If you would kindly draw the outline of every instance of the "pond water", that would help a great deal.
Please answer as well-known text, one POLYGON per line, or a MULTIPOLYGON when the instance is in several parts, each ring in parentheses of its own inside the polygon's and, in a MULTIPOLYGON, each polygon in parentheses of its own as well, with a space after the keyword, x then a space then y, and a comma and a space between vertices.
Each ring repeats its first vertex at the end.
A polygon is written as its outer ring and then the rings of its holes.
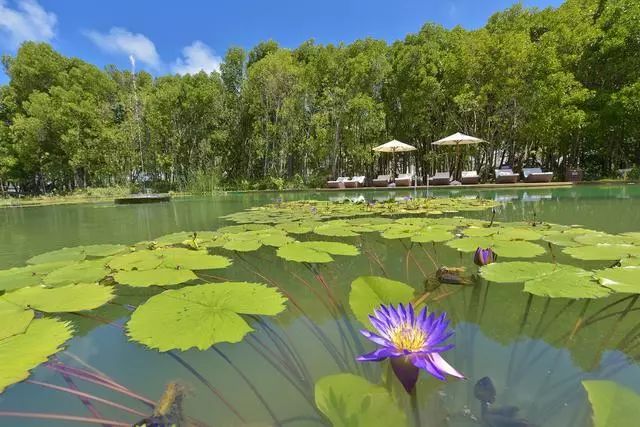
MULTIPOLYGON (((258 282, 283 288, 289 298, 288 309, 274 317, 246 317, 254 331, 237 343, 220 343, 205 351, 196 350, 159 352, 129 340, 123 330, 132 309, 159 291, 131 287, 131 293, 118 292, 120 304, 100 308, 96 316, 66 314, 58 317, 74 322, 77 332, 55 359, 79 368, 90 365, 129 390, 155 401, 160 398, 168 382, 178 381, 186 387, 185 413, 212 426, 271 425, 304 426, 327 425, 314 404, 314 383, 322 377, 348 371, 376 384, 388 383, 386 363, 355 363, 354 357, 375 347, 356 332, 363 327, 349 310, 350 283, 362 275, 384 276, 412 285, 418 294, 425 292, 425 278, 434 276, 436 265, 463 266, 471 273, 478 272, 471 255, 439 243, 410 247, 406 239, 385 240, 377 232, 353 237, 324 237, 320 240, 354 243, 363 253, 358 256, 335 256, 335 262, 317 265, 315 270, 277 257, 274 248, 265 246, 254 252, 236 253, 215 247, 212 252, 232 258, 234 265, 211 273, 211 281, 224 280, 258 282), (324 287, 331 288, 331 296, 342 309, 334 311, 324 287)), ((481 406, 474 394, 474 386, 482 377, 489 377, 496 388, 495 408, 518 407, 517 416, 484 422, 495 426, 591 426, 591 408, 582 380, 611 380, 640 394, 640 316, 635 294, 616 294, 596 299, 544 298, 523 292, 523 284, 493 284, 476 277, 473 286, 441 285, 427 301, 430 310, 446 311, 452 320, 455 348, 447 352, 444 357, 468 378, 441 382, 422 373, 416 389, 422 426, 481 426, 481 406)), ((175 198, 171 203, 135 205, 92 204, 0 209, 0 269, 21 266, 34 255, 66 247, 106 243, 133 244, 178 231, 211 230, 233 224, 221 216, 281 200, 322 200, 362 194, 366 199, 427 195, 424 189, 358 192, 312 192, 228 194, 210 197, 175 198)), ((446 197, 476 196, 500 202, 495 221, 537 221, 580 226, 609 233, 640 231, 640 185, 496 190, 430 190, 429 196, 446 197)), ((41 366, 32 371, 31 382, 16 383, 0 394, 0 412, 35 412, 91 417, 91 412, 78 396, 43 386, 39 382, 78 389, 143 413, 151 413, 148 407, 120 390, 76 378, 75 382, 50 367, 41 366)), ((0 426, 58 426, 91 425, 81 422, 5 417, 0 416, 0 426)), ((104 418, 132 424, 142 417, 115 407, 94 403, 104 418)), ((570 264, 591 270, 608 267, 612 262, 571 260, 570 264)), ((568 262, 567 254, 547 252, 534 260, 568 262)), ((491 210, 456 214, 489 220, 491 210)))

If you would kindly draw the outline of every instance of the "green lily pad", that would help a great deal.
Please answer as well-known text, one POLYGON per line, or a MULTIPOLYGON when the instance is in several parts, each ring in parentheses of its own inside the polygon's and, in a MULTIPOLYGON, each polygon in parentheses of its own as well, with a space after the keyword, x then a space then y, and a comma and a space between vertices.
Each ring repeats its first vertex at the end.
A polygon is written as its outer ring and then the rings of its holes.
POLYGON ((384 387, 373 384, 361 377, 351 374, 344 373, 323 377, 315 384, 315 401, 318 408, 329 420, 334 427, 350 427, 361 426, 380 427, 387 426, 402 427, 407 425, 405 413, 398 407, 390 393, 384 387))
POLYGON ((590 245, 611 244, 615 245, 620 244, 628 244, 633 242, 633 238, 629 236, 615 235, 605 233, 597 232, 593 232, 576 236, 574 240, 582 245, 590 245))
POLYGON ((34 318, 34 312, 31 310, 26 310, 23 308, 0 298, 0 342, 4 339, 14 335, 23 333, 34 318))
MULTIPOLYGON (((620 264, 622 267, 633 266, 640 266, 640 257, 632 257, 628 258, 624 258, 620 260, 620 264)), ((1 289, 1 284, 0 287, 1 289)))
POLYGON ((152 270, 146 270, 122 271, 118 272, 114 275, 114 279, 117 283, 134 287, 163 286, 168 286, 181 284, 198 278, 191 270, 170 268, 159 268, 152 270))
POLYGON ((540 262, 513 261, 515 262, 498 262, 486 265, 480 268, 480 275, 488 281, 499 283, 518 283, 533 279, 537 277, 550 274, 557 270, 565 268, 563 265, 550 263, 540 262))
POLYGON ((63 261, 62 262, 46 263, 42 264, 30 265, 23 267, 19 267, 6 270, 0 271, 0 291, 4 290, 6 291, 28 286, 33 286, 41 284, 44 275, 55 270, 75 262, 63 261))
POLYGON ((599 298, 608 296, 611 292, 608 288, 601 286, 598 282, 593 279, 593 273, 573 266, 564 266, 554 271, 525 282, 524 291, 539 296, 555 298, 569 298, 573 299, 590 298, 599 298))
POLYGON ((236 343, 242 340, 245 335, 253 330, 240 315, 244 314, 263 315, 275 315, 284 310, 285 298, 275 289, 261 284, 241 282, 227 282, 223 283, 201 285, 166 291, 151 298, 133 313, 127 327, 130 338, 151 348, 166 351, 174 349, 185 350, 194 347, 204 351, 217 343, 224 342, 236 343))
POLYGON ((46 275, 43 280, 44 284, 51 286, 61 285, 75 283, 85 283, 98 282, 110 273, 110 269, 106 267, 104 261, 98 260, 91 261, 83 261, 79 263, 68 265, 53 271, 46 275))
POLYGON ((417 243, 444 242, 448 241, 454 238, 454 234, 449 231, 437 228, 428 227, 423 229, 419 232, 411 236, 411 241, 417 243))
POLYGON ((4 295, 2 299, 26 308, 31 308, 40 311, 49 313, 66 312, 74 312, 94 309, 103 305, 110 301, 114 296, 112 288, 92 283, 82 283, 53 288, 47 288, 38 286, 23 288, 4 295))
POLYGON ((640 266, 630 266, 626 267, 621 267, 609 268, 595 271, 595 276, 600 282, 600 284, 618 293, 640 293, 640 266))
POLYGON ((199 251, 180 248, 165 248, 158 252, 162 259, 162 266, 169 268, 176 268, 194 270, 204 270, 225 268, 231 264, 231 260, 225 257, 217 255, 210 255, 204 251, 199 251))
POLYGON ((351 285, 351 290, 349 296, 349 302, 351 309, 357 320, 368 328, 371 326, 368 317, 374 310, 385 304, 409 303, 414 297, 415 292, 414 288, 404 283, 377 276, 361 276, 354 280, 351 285))
POLYGON ((262 243, 258 240, 251 241, 247 240, 231 240, 227 242, 221 247, 228 250, 242 252, 249 252, 257 250, 262 246, 262 243))
POLYGON ((92 245, 86 246, 81 247, 87 257, 93 257, 100 258, 117 255, 128 251, 129 249, 127 246, 118 244, 100 244, 96 245, 92 245))
POLYGON ((86 255, 82 247, 78 247, 74 248, 65 248, 41 254, 33 257, 26 261, 29 264, 40 264, 56 262, 75 262, 80 261, 85 259, 86 255))
POLYGON ((292 243, 296 240, 291 237, 284 234, 271 234, 265 236, 261 238, 260 242, 264 245, 274 247, 281 247, 287 244, 292 243))
POLYGON ((327 253, 331 255, 354 256, 360 253, 357 247, 353 245, 339 242, 313 241, 299 242, 302 246, 318 251, 327 253))
POLYGON ((612 381, 594 380, 582 381, 582 383, 587 392, 593 411, 593 427, 616 427, 637 425, 637 421, 640 416, 640 395, 631 390, 612 381))
POLYGON ((632 245, 600 244, 596 245, 584 246, 564 248, 563 252, 574 258, 582 260, 594 260, 611 261, 629 257, 632 256, 640 256, 640 247, 632 245))
POLYGON ((295 242, 278 248, 277 252, 277 256, 289 261, 313 263, 328 263, 333 261, 333 258, 326 252, 316 250, 304 245, 299 242, 295 242))
POLYGON ((475 252, 478 247, 486 248, 490 248, 502 258, 530 258, 545 254, 545 248, 537 244, 527 241, 507 241, 495 240, 491 237, 468 237, 466 238, 455 239, 446 243, 446 245, 462 252, 475 252))
POLYGON ((109 267, 115 270, 123 270, 127 271, 138 270, 150 270, 158 267, 162 262, 158 252, 151 250, 141 250, 122 255, 117 256, 108 263, 109 267))
POLYGON ((313 230, 315 234, 326 236, 335 237, 354 237, 360 235, 353 231, 351 225, 344 223, 346 224, 327 224, 321 225, 317 227, 313 230))
POLYGON ((72 335, 72 329, 69 323, 50 318, 34 319, 24 333, 19 334, 0 340, 0 394, 9 386, 28 378, 30 370, 45 362, 52 355, 58 352, 62 346, 72 335))

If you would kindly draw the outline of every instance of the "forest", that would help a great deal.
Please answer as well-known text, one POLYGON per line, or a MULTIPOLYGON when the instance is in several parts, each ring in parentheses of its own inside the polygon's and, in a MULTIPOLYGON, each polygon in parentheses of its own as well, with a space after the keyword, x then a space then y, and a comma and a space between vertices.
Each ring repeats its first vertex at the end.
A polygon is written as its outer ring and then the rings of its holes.
POLYGON ((349 44, 322 45, 310 40, 291 50, 270 39, 248 50, 233 46, 226 53, 219 72, 160 76, 108 66, 104 70, 80 59, 61 55, 48 44, 25 42, 15 55, 1 58, 9 82, 0 87, 0 193, 12 188, 27 194, 64 193, 89 187, 152 187, 158 191, 177 190, 298 188, 322 186, 326 179, 341 174, 374 176, 387 160, 370 149, 393 138, 416 146, 417 172, 424 176, 446 167, 448 150, 432 147, 429 143, 459 130, 489 141, 466 153, 482 176, 488 177, 494 165, 509 164, 517 170, 532 158, 561 178, 569 168, 581 168, 588 179, 612 178, 620 168, 632 168, 637 175, 640 162, 640 3, 636 0, 568 0, 558 8, 530 9, 517 4, 492 16, 483 28, 470 30, 426 23, 419 31, 393 43, 364 37, 349 44))

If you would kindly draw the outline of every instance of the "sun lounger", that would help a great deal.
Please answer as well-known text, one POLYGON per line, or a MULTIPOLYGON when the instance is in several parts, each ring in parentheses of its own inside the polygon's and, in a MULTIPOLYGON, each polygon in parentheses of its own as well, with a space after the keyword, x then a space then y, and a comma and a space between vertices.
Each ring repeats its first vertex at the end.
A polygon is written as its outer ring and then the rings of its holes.
POLYGON ((364 186, 365 176, 355 176, 351 179, 344 180, 344 184, 345 188, 353 188, 362 187, 364 186))
POLYGON ((479 182, 480 177, 475 170, 471 171, 462 171, 461 176, 461 183, 464 184, 478 184, 479 182))
POLYGON ((435 175, 429 178, 429 184, 432 185, 448 185, 451 183, 452 179, 449 172, 436 172, 435 175))
POLYGON ((411 186, 413 179, 412 175, 410 174, 400 174, 394 181, 397 187, 406 186, 411 186))
POLYGON ((495 169, 495 182, 499 184, 508 183, 517 183, 519 175, 514 173, 511 168, 505 167, 500 169, 495 169))
POLYGON ((525 182, 550 182, 553 177, 553 172, 544 172, 539 168, 523 168, 523 176, 525 182))
POLYGON ((391 176, 389 175, 380 175, 375 179, 373 181, 373 186, 376 187, 387 187, 389 184, 391 180, 391 176))
POLYGON ((344 181, 348 180, 348 177, 339 177, 335 180, 333 180, 327 181, 327 187, 330 188, 344 188, 344 181))

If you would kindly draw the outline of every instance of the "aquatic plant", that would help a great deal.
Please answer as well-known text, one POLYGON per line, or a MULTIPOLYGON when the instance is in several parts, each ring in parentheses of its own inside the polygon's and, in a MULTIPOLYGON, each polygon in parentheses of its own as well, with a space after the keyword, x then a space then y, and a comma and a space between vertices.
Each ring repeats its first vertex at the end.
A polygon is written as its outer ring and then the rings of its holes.
POLYGON ((371 341, 382 346, 374 351, 360 356, 356 359, 363 362, 377 362, 389 358, 394 372, 408 393, 412 392, 418 379, 419 369, 424 370, 436 378, 445 381, 445 375, 449 375, 459 378, 465 378, 439 354, 452 348, 454 344, 444 344, 454 333, 448 329, 449 323, 444 312, 438 317, 433 313, 429 314, 425 306, 417 315, 412 304, 399 304, 397 307, 382 305, 368 318, 378 333, 367 330, 361 330, 362 335, 371 341))
POLYGON ((492 263, 496 261, 497 257, 491 248, 484 248, 478 247, 474 255, 474 263, 479 266, 483 266, 492 263))

